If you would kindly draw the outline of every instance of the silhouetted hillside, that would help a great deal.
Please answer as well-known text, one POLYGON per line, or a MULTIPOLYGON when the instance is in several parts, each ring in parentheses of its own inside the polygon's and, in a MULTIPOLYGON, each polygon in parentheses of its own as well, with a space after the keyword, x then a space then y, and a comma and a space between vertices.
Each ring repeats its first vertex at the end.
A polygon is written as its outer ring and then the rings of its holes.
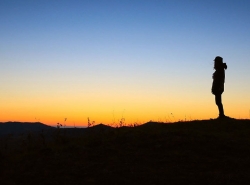
POLYGON ((250 152, 250 120, 222 119, 216 119, 214 120, 201 120, 169 124, 150 122, 144 124, 136 127, 125 127, 113 128, 101 124, 85 129, 74 128, 66 129, 58 129, 50 130, 51 136, 43 133, 35 134, 25 134, 18 137, 0 137, 0 162, 2 171, 0 170, 1 185, 16 184, 35 185, 51 184, 55 185, 74 184, 117 184, 121 185, 134 184, 166 184, 170 185, 183 184, 199 185, 204 184, 230 185, 249 184, 250 180, 250 160, 249 156, 250 152))
POLYGON ((31 131, 32 132, 40 131, 55 128, 50 126, 49 126, 39 122, 33 122, 35 123, 27 122, 6 122, 4 123, 0 123, 0 136, 6 135, 9 134, 20 134, 22 133, 31 131))

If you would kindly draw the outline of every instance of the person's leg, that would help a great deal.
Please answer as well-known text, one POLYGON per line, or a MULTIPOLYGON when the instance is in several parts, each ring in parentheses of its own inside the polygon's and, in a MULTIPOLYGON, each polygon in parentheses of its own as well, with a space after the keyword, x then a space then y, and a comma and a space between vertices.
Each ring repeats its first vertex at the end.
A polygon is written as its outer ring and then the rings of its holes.
POLYGON ((224 112, 221 96, 221 94, 216 94, 215 96, 215 100, 217 107, 218 105, 219 112, 219 116, 222 117, 224 116, 224 112))

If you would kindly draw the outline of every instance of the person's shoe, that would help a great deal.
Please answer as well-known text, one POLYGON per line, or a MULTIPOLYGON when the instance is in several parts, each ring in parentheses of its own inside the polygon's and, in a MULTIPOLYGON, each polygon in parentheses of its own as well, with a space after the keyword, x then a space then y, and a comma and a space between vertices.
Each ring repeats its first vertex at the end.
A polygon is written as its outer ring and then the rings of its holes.
POLYGON ((220 116, 216 119, 234 119, 230 117, 225 115, 218 115, 220 116))

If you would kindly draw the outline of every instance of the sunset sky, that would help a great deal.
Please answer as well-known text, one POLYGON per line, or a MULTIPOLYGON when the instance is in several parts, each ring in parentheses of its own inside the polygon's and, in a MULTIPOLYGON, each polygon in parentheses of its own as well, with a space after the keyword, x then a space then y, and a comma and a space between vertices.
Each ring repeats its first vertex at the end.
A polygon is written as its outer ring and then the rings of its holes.
POLYGON ((213 67, 213 60, 217 55, 222 56, 227 64, 225 90, 223 97, 223 102, 226 115, 236 118, 250 118, 250 0, 244 0, 74 0, 0 0, 0 122, 11 121, 25 121, 32 122, 39 121, 49 125, 55 125, 59 122, 71 126, 82 126, 87 124, 87 118, 98 123, 111 124, 125 118, 125 123, 143 123, 151 120, 168 122, 172 121, 217 118, 218 112, 211 90, 213 67))

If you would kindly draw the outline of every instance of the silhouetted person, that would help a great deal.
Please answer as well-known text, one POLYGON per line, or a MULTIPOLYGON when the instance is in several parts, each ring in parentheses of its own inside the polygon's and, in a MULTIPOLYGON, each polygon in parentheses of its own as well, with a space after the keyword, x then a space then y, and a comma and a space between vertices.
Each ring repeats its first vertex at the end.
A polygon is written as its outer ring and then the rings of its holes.
POLYGON ((222 98, 221 97, 223 92, 224 92, 225 74, 225 69, 227 69, 227 67, 226 63, 223 63, 223 58, 219 56, 217 56, 214 60, 214 66, 215 72, 213 73, 213 77, 212 92, 215 96, 215 102, 218 107, 219 113, 219 117, 217 118, 225 118, 223 106, 222 102, 222 98))

